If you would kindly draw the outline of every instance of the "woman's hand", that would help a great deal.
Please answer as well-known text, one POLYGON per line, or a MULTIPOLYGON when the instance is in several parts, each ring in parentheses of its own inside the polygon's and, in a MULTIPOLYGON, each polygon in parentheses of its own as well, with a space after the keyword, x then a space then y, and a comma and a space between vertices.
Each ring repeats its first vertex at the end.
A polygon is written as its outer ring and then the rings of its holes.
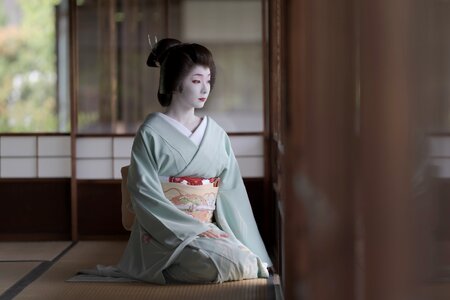
POLYGON ((218 233, 216 232, 212 229, 209 230, 199 234, 200 237, 217 238, 226 238, 230 236, 228 234, 224 232, 220 232, 218 233))

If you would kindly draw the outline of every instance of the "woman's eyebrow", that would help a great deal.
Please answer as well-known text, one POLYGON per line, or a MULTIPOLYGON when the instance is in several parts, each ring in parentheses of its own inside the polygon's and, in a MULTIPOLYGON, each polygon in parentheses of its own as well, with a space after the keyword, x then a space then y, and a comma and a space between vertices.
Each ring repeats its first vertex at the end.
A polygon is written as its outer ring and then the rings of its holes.
MULTIPOLYGON (((203 74, 194 74, 191 76, 202 76, 203 78, 203 74)), ((207 76, 210 76, 210 73, 208 73, 207 76)))

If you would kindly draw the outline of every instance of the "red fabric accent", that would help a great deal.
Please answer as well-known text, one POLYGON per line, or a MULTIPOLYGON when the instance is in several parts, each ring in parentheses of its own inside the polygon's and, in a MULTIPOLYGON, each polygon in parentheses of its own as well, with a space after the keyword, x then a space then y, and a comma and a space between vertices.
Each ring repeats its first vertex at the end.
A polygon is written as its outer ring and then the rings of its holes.
POLYGON ((190 177, 189 176, 181 177, 176 177, 172 176, 170 177, 169 178, 169 182, 180 183, 184 183, 188 185, 204 185, 203 180, 207 180, 211 183, 215 183, 214 187, 215 186, 219 186, 218 185, 220 181, 220 178, 217 177, 213 178, 190 177))

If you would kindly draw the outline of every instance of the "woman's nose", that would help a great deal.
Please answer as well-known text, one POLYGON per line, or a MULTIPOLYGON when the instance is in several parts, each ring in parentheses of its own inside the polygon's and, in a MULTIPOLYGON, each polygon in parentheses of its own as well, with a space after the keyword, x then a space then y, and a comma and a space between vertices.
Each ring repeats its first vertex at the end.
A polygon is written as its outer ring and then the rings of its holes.
POLYGON ((202 83, 202 86, 201 93, 206 94, 208 92, 208 88, 206 84, 204 83, 202 83))

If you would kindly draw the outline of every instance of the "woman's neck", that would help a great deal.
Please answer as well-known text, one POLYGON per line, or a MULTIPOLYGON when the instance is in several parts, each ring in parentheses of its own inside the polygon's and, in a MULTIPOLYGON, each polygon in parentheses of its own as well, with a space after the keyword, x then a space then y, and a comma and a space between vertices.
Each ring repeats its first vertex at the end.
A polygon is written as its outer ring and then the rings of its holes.
POLYGON ((170 105, 164 113, 166 115, 174 119, 180 123, 192 132, 198 127, 201 122, 201 118, 195 115, 195 111, 194 108, 188 108, 188 109, 174 105, 170 105))

